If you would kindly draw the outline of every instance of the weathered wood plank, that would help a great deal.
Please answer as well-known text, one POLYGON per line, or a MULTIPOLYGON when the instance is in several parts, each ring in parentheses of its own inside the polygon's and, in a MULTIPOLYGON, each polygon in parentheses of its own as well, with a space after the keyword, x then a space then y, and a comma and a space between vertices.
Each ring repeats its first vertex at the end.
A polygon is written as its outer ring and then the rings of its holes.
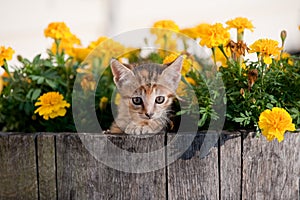
POLYGON ((43 133, 37 137, 38 166, 39 178, 39 188, 40 200, 56 200, 56 179, 55 146, 55 134, 43 133))
POLYGON ((6 200, 25 199, 33 200, 38 198, 37 173, 36 167, 35 136, 32 134, 8 134, 2 133, 0 136, 0 199, 6 200))
POLYGON ((242 166, 241 159, 241 134, 238 132, 224 132, 223 130, 220 145, 220 170, 221 178, 220 182, 221 186, 221 199, 240 199, 241 195, 241 164, 242 166))
MULTIPOLYGON (((123 165, 122 155, 109 147, 110 140, 114 144, 127 151, 136 152, 150 152, 162 147, 164 144, 164 136, 160 135, 150 138, 140 139, 133 136, 116 136, 80 134, 80 138, 77 134, 71 135, 57 135, 57 164, 58 186, 58 199, 147 199, 165 199, 166 195, 165 170, 163 169, 140 174, 123 172, 106 166, 103 162, 107 161, 100 159, 115 159, 108 155, 120 156, 119 161, 115 160, 115 164, 123 165), (98 152, 105 157, 97 157, 98 152), (92 153, 86 149, 92 150, 92 153)), ((157 161, 149 160, 149 165, 157 161)), ((134 165, 132 167, 140 167, 134 165)))
MULTIPOLYGON (((219 187, 218 164, 218 147, 212 147, 209 154, 203 158, 199 158, 200 153, 199 151, 202 144, 204 140, 205 135, 199 133, 195 138, 192 144, 188 150, 183 154, 181 158, 177 160, 173 163, 168 166, 168 197, 173 200, 177 199, 202 200, 210 200, 219 199, 219 187)), ((183 140, 189 137, 182 133, 179 137, 183 140)), ((172 142, 173 136, 169 135, 168 138, 168 143, 172 142)))
POLYGON ((300 158, 299 153, 300 141, 300 137, 299 133, 287 133, 285 136, 285 140, 280 143, 276 141, 269 142, 262 136, 259 138, 253 138, 249 136, 244 140, 243 163, 243 186, 242 191, 243 199, 271 200, 275 199, 277 200, 286 199, 290 200, 299 199, 299 188, 300 166, 300 158))

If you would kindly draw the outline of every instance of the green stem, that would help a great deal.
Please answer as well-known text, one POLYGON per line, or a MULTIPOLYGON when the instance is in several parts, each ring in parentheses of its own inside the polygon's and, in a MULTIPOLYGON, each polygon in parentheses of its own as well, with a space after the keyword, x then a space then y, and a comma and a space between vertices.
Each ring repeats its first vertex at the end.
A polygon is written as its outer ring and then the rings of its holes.
POLYGON ((239 41, 243 41, 244 31, 240 32, 241 33, 237 32, 237 43, 239 41))
POLYGON ((262 74, 261 72, 262 76, 261 74, 262 79, 261 77, 262 81, 261 79, 261 85, 260 90, 262 95, 262 92, 264 92, 264 81, 265 73, 266 65, 263 61, 263 59, 261 56, 260 61, 261 62, 259 62, 261 66, 262 74))
POLYGON ((65 65, 66 69, 66 73, 67 85, 67 89, 66 98, 69 99, 71 98, 70 81, 70 68, 72 67, 66 66, 65 65))
POLYGON ((225 57, 228 62, 229 59, 224 50, 224 49, 223 45, 220 45, 219 48, 225 57))
POLYGON ((215 47, 210 48, 212 49, 213 57, 214 62, 215 66, 217 66, 216 63, 216 58, 215 47))
MULTIPOLYGON (((237 33, 237 42, 242 41, 243 41, 244 33, 244 31, 243 31, 239 33, 237 33)), ((237 59, 238 64, 239 63, 241 69, 241 66, 243 61, 243 57, 241 54, 237 59)))
POLYGON ((13 76, 11 76, 11 75, 8 68, 7 62, 8 61, 4 60, 4 66, 3 64, 4 69, 8 75, 9 77, 10 78, 14 81, 15 80, 13 76))

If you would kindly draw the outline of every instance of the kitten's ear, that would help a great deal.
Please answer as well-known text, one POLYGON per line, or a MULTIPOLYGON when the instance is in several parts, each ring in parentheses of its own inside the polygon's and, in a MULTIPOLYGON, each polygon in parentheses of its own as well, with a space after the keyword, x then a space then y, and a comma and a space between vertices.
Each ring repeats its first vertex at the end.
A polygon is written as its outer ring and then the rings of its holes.
POLYGON ((112 58, 110 64, 111 68, 113 76, 114 76, 114 81, 117 86, 117 87, 121 87, 124 83, 125 81, 129 81, 130 79, 134 77, 134 76, 133 72, 121 63, 116 59, 112 58))
POLYGON ((177 91, 176 90, 181 79, 181 72, 183 61, 184 60, 183 56, 179 56, 179 57, 175 59, 176 60, 163 70, 162 75, 163 78, 165 82, 167 82, 169 86, 170 86, 173 91, 177 91))

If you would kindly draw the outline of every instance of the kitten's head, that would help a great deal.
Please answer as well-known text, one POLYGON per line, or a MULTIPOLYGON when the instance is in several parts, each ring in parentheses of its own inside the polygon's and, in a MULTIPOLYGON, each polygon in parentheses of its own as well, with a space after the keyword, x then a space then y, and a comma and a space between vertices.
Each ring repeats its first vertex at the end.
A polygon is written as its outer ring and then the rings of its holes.
POLYGON ((183 57, 180 56, 172 63, 168 65, 150 64, 143 64, 133 68, 132 70, 128 68, 116 60, 114 58, 111 62, 111 67, 114 77, 114 81, 121 95, 121 99, 120 106, 128 108, 132 120, 143 121, 162 118, 166 119, 168 109, 176 95, 175 93, 181 78, 181 72, 183 57))

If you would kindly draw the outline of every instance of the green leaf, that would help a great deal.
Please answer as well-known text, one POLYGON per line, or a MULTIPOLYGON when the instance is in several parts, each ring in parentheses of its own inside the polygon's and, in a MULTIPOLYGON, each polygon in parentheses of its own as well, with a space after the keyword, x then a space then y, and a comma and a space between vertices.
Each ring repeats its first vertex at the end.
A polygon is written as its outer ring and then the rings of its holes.
POLYGON ((44 82, 45 78, 43 77, 39 77, 37 81, 37 84, 42 84, 44 82))
POLYGON ((34 58, 32 63, 33 65, 37 65, 38 64, 40 60, 41 54, 37 54, 39 55, 35 56, 35 58, 34 58))
POLYGON ((35 89, 31 97, 31 99, 32 101, 37 99, 40 95, 41 93, 41 89, 35 89))
POLYGON ((198 122, 198 126, 201 127, 204 125, 207 119, 207 113, 204 113, 201 118, 198 122))
POLYGON ((28 76, 34 81, 37 81, 40 77, 41 76, 33 75, 28 76))
POLYGON ((182 110, 178 112, 177 111, 176 115, 182 115, 188 112, 186 110, 182 110))
POLYGON ((52 89, 56 89, 57 85, 55 82, 49 79, 45 79, 45 81, 52 89))
POLYGON ((273 108, 273 105, 271 103, 267 103, 266 106, 266 108, 271 109, 273 108))
POLYGON ((27 99, 31 99, 33 91, 34 91, 34 89, 30 89, 27 94, 26 97, 27 99))
POLYGON ((24 110, 27 115, 30 115, 32 110, 32 104, 28 102, 25 102, 24 106, 24 110))
POLYGON ((242 117, 239 117, 232 119, 236 122, 241 123, 246 119, 242 117))

